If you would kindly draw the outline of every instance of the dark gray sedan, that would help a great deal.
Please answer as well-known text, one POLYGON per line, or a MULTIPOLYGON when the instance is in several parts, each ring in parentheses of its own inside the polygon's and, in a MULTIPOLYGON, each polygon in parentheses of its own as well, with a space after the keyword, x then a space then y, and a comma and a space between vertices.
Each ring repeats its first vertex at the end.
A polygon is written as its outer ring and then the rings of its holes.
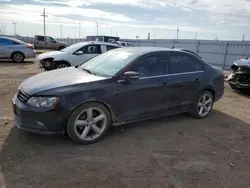
POLYGON ((214 102, 218 100, 223 96, 224 90, 224 86, 223 73, 221 69, 213 67, 205 62, 198 56, 191 52, 180 50, 157 48, 139 48, 122 48, 113 50, 96 57, 77 67, 72 67, 39 74, 24 81, 20 86, 13 100, 15 118, 16 126, 22 130, 47 134, 62 133, 67 133, 71 137, 73 141, 79 144, 88 144, 96 142, 101 139, 112 125, 117 125, 175 114, 187 112, 194 117, 202 119, 208 116, 212 109, 214 102))

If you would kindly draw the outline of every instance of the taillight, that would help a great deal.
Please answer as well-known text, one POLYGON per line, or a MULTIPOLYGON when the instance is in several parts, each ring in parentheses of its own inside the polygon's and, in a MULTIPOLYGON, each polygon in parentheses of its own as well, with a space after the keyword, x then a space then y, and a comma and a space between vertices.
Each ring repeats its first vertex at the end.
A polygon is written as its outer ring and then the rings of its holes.
POLYGON ((228 76, 224 71, 223 73, 223 77, 225 80, 228 76))
POLYGON ((33 46, 32 45, 28 45, 27 48, 33 49, 33 46))

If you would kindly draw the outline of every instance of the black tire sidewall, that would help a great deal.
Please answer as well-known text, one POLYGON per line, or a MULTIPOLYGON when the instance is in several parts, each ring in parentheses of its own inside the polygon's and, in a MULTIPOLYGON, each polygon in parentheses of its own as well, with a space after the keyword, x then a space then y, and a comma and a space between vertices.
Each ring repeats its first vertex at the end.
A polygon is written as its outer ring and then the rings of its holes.
MULTIPOLYGON (((63 64, 67 66, 68 67, 70 66, 66 63, 62 62, 58 62, 54 64, 54 69, 61 69, 59 68, 58 67, 58 66, 63 64)), ((66 67, 65 66, 65 68, 66 68, 66 67)))
POLYGON ((210 115, 211 112, 213 108, 214 99, 213 94, 209 91, 205 91, 201 92, 196 102, 195 103, 193 108, 192 111, 189 112, 190 115, 198 119, 203 119, 210 115), (211 109, 207 115, 203 116, 199 115, 197 108, 199 102, 202 96, 206 95, 206 94, 210 95, 210 96, 212 99, 212 105, 211 109))
POLYGON ((14 52, 12 56, 12 61, 16 63, 22 63, 24 60, 24 54, 20 52, 14 52), (21 61, 17 62, 19 61, 15 61, 14 56, 17 54, 23 55, 21 56, 23 57, 21 61))
POLYGON ((67 126, 67 132, 70 137, 76 144, 80 144, 85 145, 94 143, 102 139, 105 134, 106 134, 109 129, 111 125, 111 116, 109 111, 105 106, 100 103, 94 102, 91 102, 83 104, 74 110, 71 115, 68 121, 67 126), (90 107, 95 107, 101 109, 105 114, 107 118, 107 125, 105 129, 101 135, 97 138, 93 140, 89 141, 85 141, 80 139, 76 134, 74 128, 74 124, 76 119, 80 113, 90 107))

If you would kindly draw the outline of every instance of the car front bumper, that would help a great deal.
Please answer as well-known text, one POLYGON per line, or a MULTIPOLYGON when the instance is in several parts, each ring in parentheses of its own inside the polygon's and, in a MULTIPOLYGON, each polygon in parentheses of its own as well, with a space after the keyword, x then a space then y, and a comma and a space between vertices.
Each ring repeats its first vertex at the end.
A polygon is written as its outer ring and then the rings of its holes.
POLYGON ((243 84, 229 81, 224 81, 226 82, 233 86, 234 87, 240 89, 250 89, 250 84, 243 84))
POLYGON ((65 110, 59 109, 61 110, 55 109, 42 109, 29 106, 20 101, 17 97, 14 97, 13 101, 12 99, 14 114, 15 126, 20 129, 30 132, 34 132, 42 134, 63 134, 65 131, 66 122, 67 122, 65 117, 67 117, 66 112, 65 110))

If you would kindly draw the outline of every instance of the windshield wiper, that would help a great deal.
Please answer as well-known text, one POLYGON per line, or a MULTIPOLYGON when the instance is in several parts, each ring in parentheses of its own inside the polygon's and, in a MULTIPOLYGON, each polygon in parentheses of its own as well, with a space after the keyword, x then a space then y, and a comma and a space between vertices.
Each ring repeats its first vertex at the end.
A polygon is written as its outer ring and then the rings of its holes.
POLYGON ((95 73, 90 70, 83 68, 81 69, 91 74, 96 75, 95 73))

